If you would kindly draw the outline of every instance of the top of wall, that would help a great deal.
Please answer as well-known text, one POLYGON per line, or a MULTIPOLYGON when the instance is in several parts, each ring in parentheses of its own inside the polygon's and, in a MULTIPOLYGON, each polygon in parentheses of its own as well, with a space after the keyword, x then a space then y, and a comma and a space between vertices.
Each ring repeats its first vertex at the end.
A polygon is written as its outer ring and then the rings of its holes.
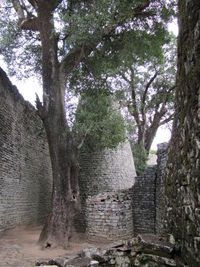
POLYGON ((26 107, 31 110, 31 111, 36 112, 36 109, 32 106, 30 102, 24 100, 23 96, 20 94, 16 86, 12 84, 4 70, 0 67, 0 94, 4 96, 5 97, 7 97, 11 96, 16 103, 20 103, 25 107, 26 107))

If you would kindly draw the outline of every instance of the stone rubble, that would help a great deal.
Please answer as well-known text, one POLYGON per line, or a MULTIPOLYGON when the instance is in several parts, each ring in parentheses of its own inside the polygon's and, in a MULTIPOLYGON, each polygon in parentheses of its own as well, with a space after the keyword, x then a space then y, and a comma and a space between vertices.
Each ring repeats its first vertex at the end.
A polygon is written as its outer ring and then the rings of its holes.
POLYGON ((106 248, 100 248, 92 247, 94 248, 85 249, 78 255, 74 257, 69 258, 65 257, 60 257, 49 261, 43 260, 38 260, 35 266, 43 266, 71 267, 99 267, 97 266, 108 267, 114 266, 121 267, 130 267, 134 266, 147 267, 174 267, 178 266, 187 267, 176 262, 177 257, 175 251, 175 246, 166 240, 167 238, 148 234, 140 235, 136 237, 129 240, 123 241, 119 241, 113 244, 108 245, 106 248))

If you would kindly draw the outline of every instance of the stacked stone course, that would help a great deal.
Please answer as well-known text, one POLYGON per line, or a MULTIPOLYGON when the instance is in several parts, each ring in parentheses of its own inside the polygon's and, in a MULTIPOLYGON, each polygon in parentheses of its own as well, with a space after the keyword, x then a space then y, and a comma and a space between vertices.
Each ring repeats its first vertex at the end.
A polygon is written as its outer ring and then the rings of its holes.
POLYGON ((88 197, 86 204, 87 231, 87 235, 89 240, 99 240, 103 239, 114 240, 118 240, 122 238, 130 238, 133 234, 132 206, 132 190, 122 190, 124 191, 115 192, 101 193, 96 196, 92 197, 88 197))
POLYGON ((0 232, 20 224, 35 224, 43 222, 49 208, 51 193, 51 186, 52 182, 51 167, 47 142, 44 130, 40 119, 37 115, 35 110, 29 103, 24 100, 15 87, 11 84, 3 70, 0 68, 0 232))
POLYGON ((86 199, 90 196, 95 196, 100 193, 117 191, 131 188, 134 184, 136 173, 131 149, 130 145, 128 141, 125 142, 121 143, 116 147, 112 149, 106 149, 102 151, 92 152, 85 150, 82 151, 80 157, 80 170, 79 181, 80 193, 82 208, 81 213, 75 217, 75 229, 80 232, 86 232, 86 199))
POLYGON ((164 169, 165 169, 168 157, 168 143, 163 143, 158 145, 157 156, 157 170, 156 189, 156 201, 155 205, 156 209, 156 233, 158 234, 162 234, 164 230, 163 228, 164 224, 164 218, 165 208, 164 210, 165 204, 165 187, 163 177, 164 169))
MULTIPOLYGON (((163 192, 162 169, 164 168, 166 159, 166 147, 160 146, 158 152, 158 169, 151 167, 146 170, 142 176, 135 178, 136 174, 130 144, 127 142, 120 144, 114 149, 109 149, 99 152, 94 152, 82 151, 80 162, 81 169, 79 179, 82 204, 82 212, 79 217, 75 217, 77 229, 85 231, 87 226, 88 238, 93 239, 104 237, 109 239, 124 238, 139 233, 155 233, 155 229, 160 228, 161 220, 157 220, 156 217, 163 208, 161 199, 163 192)), ((10 82, 4 72, 0 69, 0 123, 1 127, 0 136, 0 199, 1 203, 0 208, 0 231, 13 227, 20 224, 39 223, 43 221, 48 211, 51 195, 52 175, 48 147, 44 130, 40 119, 37 115, 35 109, 21 97, 16 88, 10 82)))
POLYGON ((155 206, 155 193, 156 187, 155 189, 157 167, 155 165, 154 167, 150 167, 146 169, 142 175, 138 177, 136 177, 136 181, 133 187, 133 192, 132 196, 133 200, 133 214, 134 230, 134 234, 143 233, 155 233, 155 219, 156 215, 155 206))

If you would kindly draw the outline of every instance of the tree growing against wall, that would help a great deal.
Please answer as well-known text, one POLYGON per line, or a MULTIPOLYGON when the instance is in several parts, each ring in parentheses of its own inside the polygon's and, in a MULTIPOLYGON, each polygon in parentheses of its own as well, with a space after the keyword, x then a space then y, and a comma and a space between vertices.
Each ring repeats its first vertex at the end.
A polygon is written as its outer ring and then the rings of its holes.
MULTIPOLYGON (((81 65, 84 58, 93 56, 94 52, 106 46, 112 48, 109 53, 113 53, 122 49, 120 42, 123 38, 123 33, 135 33, 137 29, 143 29, 143 32, 150 30, 153 32, 157 29, 162 29, 170 14, 171 2, 169 5, 163 1, 149 1, 145 0, 125 1, 119 1, 105 0, 101 1, 47 0, 8 0, 1 4, 1 24, 1 44, 0 51, 9 65, 10 72, 16 73, 20 70, 26 77, 37 71, 42 78, 43 98, 42 103, 37 97, 37 105, 38 113, 42 120, 46 131, 52 165, 53 181, 52 208, 40 237, 41 242, 49 246, 58 245, 66 246, 70 235, 70 228, 72 221, 72 215, 78 203, 79 194, 77 177, 78 171, 77 160, 78 146, 75 142, 73 135, 66 119, 65 96, 66 84, 71 74, 81 65), (114 40, 118 41, 116 46, 114 40)), ((132 40, 136 37, 132 34, 132 40)))

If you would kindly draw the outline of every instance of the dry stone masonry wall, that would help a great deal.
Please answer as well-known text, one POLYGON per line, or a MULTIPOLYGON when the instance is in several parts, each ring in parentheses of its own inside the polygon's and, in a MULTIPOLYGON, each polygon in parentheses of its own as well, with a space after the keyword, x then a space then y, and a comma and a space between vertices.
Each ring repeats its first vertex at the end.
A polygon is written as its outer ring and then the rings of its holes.
POLYGON ((156 183, 156 200, 155 204, 156 210, 156 233, 158 234, 162 234, 164 230, 163 228, 164 224, 163 220, 164 218, 165 208, 164 210, 165 202, 165 192, 163 176, 164 170, 166 166, 168 155, 168 143, 163 143, 158 145, 157 156, 157 171, 156 176, 157 174, 156 183))
MULTIPOLYGON (((126 142, 118 145, 115 149, 107 149, 102 152, 82 152, 80 161, 81 169, 79 178, 81 198, 83 206, 82 210, 82 214, 75 218, 77 227, 83 231, 87 230, 89 239, 97 239, 101 238, 116 239, 128 237, 133 234, 142 233, 155 233, 155 229, 161 229, 162 222, 160 219, 164 204, 163 199, 163 191, 162 171, 165 166, 167 155, 167 144, 161 145, 158 149, 158 167, 150 167, 146 169, 142 176, 136 178, 136 174, 130 144, 126 142)), ((13 227, 19 224, 39 223, 43 221, 47 213, 50 201, 52 180, 50 158, 44 130, 40 119, 37 115, 35 109, 22 98, 15 87, 11 84, 3 70, 0 69, 0 185, 0 231, 13 227)))
POLYGON ((80 189, 83 198, 90 196, 96 195, 101 192, 107 192, 115 190, 121 190, 129 188, 133 186, 136 174, 131 148, 128 141, 118 145, 115 149, 106 149, 103 151, 97 152, 93 152, 83 151, 80 157, 80 173, 79 177, 80 189))
POLYGON ((86 200, 88 196, 94 196, 100 193, 122 190, 127 189, 132 187, 135 181, 136 172, 135 169, 133 157, 130 145, 128 141, 119 144, 116 148, 112 149, 106 149, 103 151, 94 152, 82 151, 80 158, 80 172, 79 179, 80 193, 82 205, 82 209, 81 214, 75 216, 75 226, 77 231, 85 232, 86 226, 86 219, 85 212, 86 200))
POLYGON ((169 150, 167 166, 164 177, 167 209, 166 210, 166 224, 168 231, 173 233, 176 240, 180 242, 180 246, 184 257, 189 266, 196 267, 200 267, 200 1, 191 0, 189 1, 179 1, 179 21, 180 29, 178 41, 178 66, 177 81, 176 104, 176 110, 174 122, 172 139, 169 150))
POLYGON ((97 195, 88 197, 85 204, 85 214, 87 229, 86 229, 89 239, 94 240, 100 240, 101 238, 105 238, 113 240, 128 237, 133 234, 136 235, 141 233, 150 234, 155 234, 157 229, 163 229, 163 222, 161 219, 161 213, 164 209, 164 184, 162 179, 163 171, 165 167, 167 158, 168 145, 164 143, 158 147, 157 157, 158 155, 158 165, 147 168, 141 176, 134 178, 135 182, 133 186, 127 190, 123 190, 101 193, 97 195), (160 217, 157 220, 157 212, 160 217))
POLYGON ((133 216, 134 230, 134 234, 143 233, 155 233, 155 219, 156 215, 155 208, 155 195, 156 171, 157 169, 155 165, 154 167, 150 167, 146 169, 142 175, 138 177, 136 177, 136 181, 133 187, 133 191, 132 195, 133 201, 133 216))
POLYGON ((122 238, 130 238, 133 234, 132 206, 132 190, 122 190, 124 191, 114 192, 101 193, 96 196, 90 197, 87 199, 86 206, 87 230, 87 235, 89 240, 94 240, 98 241, 102 239, 118 240, 122 238))
POLYGON ((27 102, 25 102, 15 87, 11 84, 3 70, 0 68, 0 232, 8 228, 14 227, 19 224, 40 223, 46 215, 50 203, 52 175, 48 148, 44 131, 41 121, 37 115, 35 109, 27 102))

